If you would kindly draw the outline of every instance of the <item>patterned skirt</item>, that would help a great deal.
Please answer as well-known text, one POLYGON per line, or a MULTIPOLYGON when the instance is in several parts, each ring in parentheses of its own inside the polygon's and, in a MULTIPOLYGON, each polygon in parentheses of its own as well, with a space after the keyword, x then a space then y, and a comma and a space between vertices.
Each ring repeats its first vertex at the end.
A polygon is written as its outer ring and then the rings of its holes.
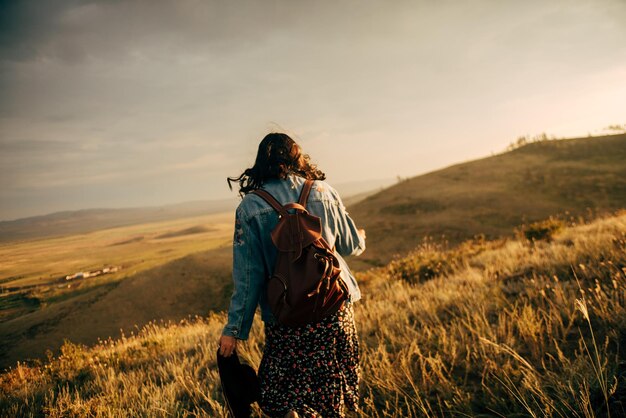
POLYGON ((260 405, 263 411, 271 417, 283 417, 289 410, 293 410, 303 417, 345 417, 345 410, 358 411, 359 361, 359 348, 352 303, 345 303, 339 311, 318 323, 292 328, 278 324, 265 326, 266 344, 258 372, 261 388, 260 405))

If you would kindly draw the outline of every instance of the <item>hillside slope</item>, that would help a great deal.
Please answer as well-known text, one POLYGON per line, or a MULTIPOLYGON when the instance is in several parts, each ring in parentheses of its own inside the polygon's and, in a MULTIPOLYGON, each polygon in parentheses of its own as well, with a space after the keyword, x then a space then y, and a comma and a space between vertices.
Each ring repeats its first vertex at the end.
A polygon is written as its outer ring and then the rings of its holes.
POLYGON ((232 250, 230 246, 222 246, 215 249, 194 253, 138 273, 123 280, 99 287, 67 300, 47 306, 33 312, 5 322, 0 322, 0 370, 30 358, 43 358, 47 350, 57 353, 65 339, 84 344, 94 344, 100 339, 120 336, 120 330, 128 332, 153 320, 177 321, 192 315, 205 315, 211 311, 219 311, 227 308, 232 290, 231 272, 232 262, 232 250))
POLYGON ((526 221, 535 221, 568 211, 573 216, 584 215, 588 208, 601 212, 615 210, 626 206, 626 134, 599 137, 569 139, 532 143, 510 152, 453 166, 406 180, 349 207, 350 212, 360 227, 366 228, 368 236, 368 249, 361 257, 364 263, 377 265, 387 262, 395 253, 404 253, 414 247, 417 240, 428 235, 438 239, 443 235, 453 245, 478 234, 484 234, 488 238, 513 235, 513 228, 526 221))
MULTIPOLYGON (((385 267, 358 274, 365 298, 354 306, 360 341, 362 375, 361 396, 362 417, 405 417, 500 416, 585 417, 624 416, 626 397, 626 354, 623 342, 626 334, 626 213, 616 216, 565 229, 548 242, 531 243, 511 240, 467 242, 453 250, 443 251, 429 244, 385 267), (445 267, 433 276, 423 274, 436 266, 445 267)), ((215 362, 218 338, 225 319, 224 314, 211 314, 207 317, 165 326, 150 324, 137 335, 101 343, 91 348, 66 343, 62 355, 44 364, 20 365, 0 376, 0 411, 7 416, 199 416, 226 417, 215 362)), ((257 317, 249 340, 240 346, 240 355, 258 367, 264 336, 257 317)))

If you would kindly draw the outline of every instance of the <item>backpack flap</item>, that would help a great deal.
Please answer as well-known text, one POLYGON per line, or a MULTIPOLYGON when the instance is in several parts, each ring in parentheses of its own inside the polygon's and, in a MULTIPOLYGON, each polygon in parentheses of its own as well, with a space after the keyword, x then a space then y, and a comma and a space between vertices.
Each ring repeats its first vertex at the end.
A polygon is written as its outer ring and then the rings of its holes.
POLYGON ((309 214, 305 211, 301 212, 297 210, 295 214, 289 214, 281 217, 277 225, 271 234, 272 240, 278 251, 292 253, 291 260, 295 262, 302 254, 302 249, 312 244, 322 238, 321 218, 309 214))

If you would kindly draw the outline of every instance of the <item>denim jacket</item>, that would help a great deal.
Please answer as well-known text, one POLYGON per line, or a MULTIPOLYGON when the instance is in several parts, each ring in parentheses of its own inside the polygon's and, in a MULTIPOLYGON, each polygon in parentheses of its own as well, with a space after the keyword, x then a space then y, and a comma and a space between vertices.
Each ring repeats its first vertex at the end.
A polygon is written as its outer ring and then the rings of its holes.
MULTIPOLYGON (((272 273, 277 254, 277 250, 271 240, 270 234, 278 222, 278 213, 260 197, 254 194, 246 194, 236 209, 233 245, 233 276, 234 288, 228 313, 228 321, 221 334, 245 340, 248 336, 257 306, 261 307, 261 319, 267 323, 276 323, 266 299, 266 281, 272 273)), ((323 181, 316 180, 310 192, 306 208, 312 214, 320 217, 323 229, 321 234, 331 247, 335 246, 337 255, 342 271, 342 276, 350 292, 349 300, 353 303, 362 297, 357 283, 342 255, 360 255, 365 249, 365 241, 358 233, 354 222, 348 214, 336 190, 323 181)), ((282 204, 297 202, 305 179, 295 175, 290 175, 285 179, 270 179, 261 188, 267 191, 282 204)))

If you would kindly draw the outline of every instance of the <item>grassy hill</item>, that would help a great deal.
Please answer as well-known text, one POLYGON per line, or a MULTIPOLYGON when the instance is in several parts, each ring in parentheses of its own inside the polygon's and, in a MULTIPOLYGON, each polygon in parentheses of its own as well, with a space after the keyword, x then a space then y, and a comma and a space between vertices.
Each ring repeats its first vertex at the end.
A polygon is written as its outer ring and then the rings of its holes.
POLYGON ((460 164, 403 181, 350 207, 350 212, 359 226, 366 229, 368 236, 368 250, 363 255, 363 261, 371 266, 388 262, 395 253, 403 254, 414 246, 416 240, 429 235, 439 240, 443 235, 452 245, 482 233, 488 238, 511 236, 515 227, 523 223, 542 219, 568 211, 570 216, 585 215, 589 208, 596 212, 610 211, 626 207, 626 134, 600 137, 569 139, 531 143, 510 152, 460 164))
MULTIPOLYGON (((364 417, 496 416, 589 417, 624 416, 626 409, 626 260, 626 212, 587 224, 571 226, 542 241, 531 242, 508 239, 467 241, 454 249, 443 249, 427 242, 407 256, 382 267, 358 274, 365 298, 354 306, 361 343, 362 365, 361 406, 364 417)), ((212 313, 207 317, 166 324, 150 324, 138 333, 88 347, 66 343, 60 356, 44 362, 18 366, 0 376, 0 411, 7 416, 202 416, 225 417, 214 356, 225 315, 212 313)), ((258 366, 263 343, 262 327, 257 317, 250 339, 242 346, 240 355, 258 366)))

